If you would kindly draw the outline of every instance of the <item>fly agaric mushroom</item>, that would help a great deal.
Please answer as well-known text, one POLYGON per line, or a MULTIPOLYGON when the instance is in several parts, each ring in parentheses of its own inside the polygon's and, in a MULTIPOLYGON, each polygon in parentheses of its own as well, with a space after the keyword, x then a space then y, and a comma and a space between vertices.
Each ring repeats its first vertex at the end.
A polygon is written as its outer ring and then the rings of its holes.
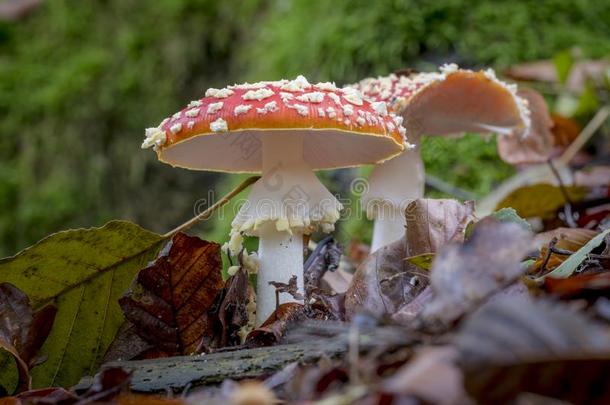
MULTIPOLYGON (((339 89, 330 83, 311 84, 301 75, 297 79, 236 85, 221 89, 209 89, 204 98, 191 102, 188 107, 162 122, 158 128, 147 129, 143 147, 154 146, 160 161, 176 166, 192 169, 231 172, 262 172, 262 177, 253 186, 248 198, 233 221, 229 248, 234 255, 241 250, 242 234, 259 237, 260 268, 257 283, 257 324, 261 323, 275 310, 275 291, 269 281, 288 283, 291 276, 296 275, 299 291, 303 292, 303 235, 320 228, 324 233, 332 231, 342 206, 317 178, 313 170, 346 167, 379 162, 399 154, 405 147, 405 129, 401 126, 402 118, 386 112, 384 103, 372 103, 363 99, 356 89, 339 89)), ((295 300, 285 293, 281 293, 280 302, 295 300)))
MULTIPOLYGON (((465 132, 483 133, 516 134, 526 135, 530 126, 527 102, 516 94, 516 86, 499 81, 491 69, 477 72, 458 68, 455 64, 441 66, 439 73, 425 73, 369 78, 349 87, 359 89, 369 100, 387 102, 389 108, 400 114, 404 119, 410 140, 417 144, 421 135, 450 135, 465 132)), ((375 220, 372 244, 372 252, 404 236, 404 210, 409 202, 423 196, 425 181, 424 169, 418 146, 389 161, 376 165, 369 179, 369 188, 362 198, 368 215, 375 220)))

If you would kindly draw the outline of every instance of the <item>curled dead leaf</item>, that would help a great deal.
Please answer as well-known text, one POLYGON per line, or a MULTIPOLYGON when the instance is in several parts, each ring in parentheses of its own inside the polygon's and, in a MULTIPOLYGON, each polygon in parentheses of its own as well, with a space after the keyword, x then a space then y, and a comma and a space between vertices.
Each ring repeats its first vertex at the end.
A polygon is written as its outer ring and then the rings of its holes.
POLYGON ((448 326, 465 314, 473 309, 492 294, 515 282, 526 270, 521 264, 522 258, 528 253, 532 239, 531 233, 518 224, 511 222, 500 222, 491 216, 478 222, 471 236, 464 244, 452 243, 439 251, 431 269, 430 283, 434 297, 424 308, 422 312, 423 319, 428 325, 448 326))
POLYGON ((289 302, 280 305, 268 319, 259 327, 250 332, 246 338, 246 344, 252 347, 257 346, 267 346, 275 344, 283 337, 290 326, 306 317, 305 308, 301 303, 289 302))
POLYGON ((402 306, 414 299, 427 286, 426 278, 417 274, 422 272, 414 265, 404 260, 405 258, 428 253, 433 253, 450 241, 463 241, 466 225, 474 219, 474 202, 461 203, 455 200, 439 199, 418 199, 408 205, 405 212, 406 220, 406 235, 401 239, 378 250, 368 257, 357 270, 346 294, 346 314, 349 319, 362 310, 377 316, 392 315, 402 306))
POLYGON ((48 305, 36 311, 32 309, 28 296, 16 287, 8 283, 0 283, 0 350, 9 353, 14 359, 18 369, 14 371, 9 364, 2 365, 0 372, 0 386, 4 386, 5 389, 17 392, 25 391, 31 388, 30 368, 35 365, 37 353, 45 341, 51 330, 57 310, 55 306, 48 305), (13 371, 18 373, 18 382, 16 387, 9 387, 13 371))

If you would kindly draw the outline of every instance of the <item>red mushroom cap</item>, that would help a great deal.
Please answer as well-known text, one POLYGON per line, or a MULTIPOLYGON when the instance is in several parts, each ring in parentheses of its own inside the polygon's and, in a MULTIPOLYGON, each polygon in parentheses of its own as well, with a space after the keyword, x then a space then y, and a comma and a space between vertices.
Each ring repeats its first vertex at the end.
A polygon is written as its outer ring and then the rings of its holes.
POLYGON ((455 64, 441 66, 440 73, 420 73, 404 76, 392 75, 385 77, 365 79, 353 86, 361 91, 368 98, 373 101, 385 101, 390 107, 405 118, 405 125, 410 135, 449 135, 468 131, 480 133, 488 132, 515 133, 526 134, 529 130, 530 122, 527 101, 516 94, 516 86, 499 81, 492 70, 476 71, 459 69, 455 64))
POLYGON ((356 89, 339 89, 330 83, 309 84, 304 77, 300 76, 294 80, 235 85, 222 89, 209 89, 204 98, 192 102, 184 109, 162 122, 158 128, 148 129, 143 147, 155 146, 159 159, 172 165, 194 169, 239 172, 255 172, 261 170, 260 136, 269 131, 284 133, 288 136, 302 135, 304 142, 304 157, 312 169, 338 168, 377 162, 391 158, 404 150, 405 130, 402 124, 402 117, 387 112, 385 103, 367 102, 356 89))

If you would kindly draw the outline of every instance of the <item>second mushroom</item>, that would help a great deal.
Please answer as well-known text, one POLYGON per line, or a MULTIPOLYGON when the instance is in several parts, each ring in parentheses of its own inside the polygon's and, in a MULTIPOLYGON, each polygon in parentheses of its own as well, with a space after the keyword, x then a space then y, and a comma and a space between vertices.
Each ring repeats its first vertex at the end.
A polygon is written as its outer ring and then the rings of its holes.
POLYGON ((517 95, 516 86, 499 81, 492 70, 476 72, 459 68, 453 64, 442 66, 439 73, 418 73, 365 79, 352 86, 358 89, 370 100, 387 102, 389 108, 400 114, 404 119, 410 140, 416 144, 415 148, 406 151, 392 160, 376 165, 369 179, 369 189, 362 199, 368 214, 374 221, 372 252, 402 237, 405 231, 404 211, 409 202, 423 196, 425 181, 424 169, 420 154, 419 141, 421 135, 451 135, 465 132, 482 133, 493 133, 526 136, 530 126, 529 110, 525 99, 517 95))

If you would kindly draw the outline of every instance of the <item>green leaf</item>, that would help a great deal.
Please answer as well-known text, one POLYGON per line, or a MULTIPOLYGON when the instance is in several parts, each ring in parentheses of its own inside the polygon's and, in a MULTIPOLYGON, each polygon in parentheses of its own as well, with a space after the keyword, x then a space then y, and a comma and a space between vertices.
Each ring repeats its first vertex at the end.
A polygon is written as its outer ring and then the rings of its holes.
MULTIPOLYGON (((525 220, 519 216, 514 208, 510 207, 506 208, 502 208, 499 210, 492 213, 484 218, 493 218, 500 222, 509 222, 514 223, 520 226, 526 230, 531 231, 531 225, 525 220)), ((477 222, 471 222, 467 225, 465 233, 465 238, 469 239, 473 231, 479 221, 477 222)))
POLYGON ((589 80, 585 84, 578 100, 578 104, 576 108, 575 115, 580 116, 584 116, 595 113, 600 107, 600 101, 594 84, 589 80))
POLYGON ((0 282, 9 282, 27 294, 34 308, 38 309, 50 302, 54 302, 58 310, 53 328, 41 351, 41 355, 47 356, 46 361, 32 370, 33 386, 37 387, 74 385, 84 374, 93 375, 124 318, 117 301, 127 289, 138 270, 156 255, 165 238, 126 221, 112 221, 100 228, 68 230, 51 235, 12 257, 0 260, 0 282))
POLYGON ((435 257, 436 253, 425 253, 418 255, 409 257, 404 259, 406 261, 424 270, 428 270, 432 267, 432 263, 435 257))
POLYGON ((559 266, 552 271, 535 280, 540 281, 547 277, 562 278, 568 278, 585 259, 589 253, 603 242, 606 235, 610 234, 610 227, 593 238, 577 251, 573 254, 559 266))
POLYGON ((566 50, 558 53, 554 55, 553 60, 559 81, 563 85, 566 83, 573 65, 574 60, 570 51, 566 50))

